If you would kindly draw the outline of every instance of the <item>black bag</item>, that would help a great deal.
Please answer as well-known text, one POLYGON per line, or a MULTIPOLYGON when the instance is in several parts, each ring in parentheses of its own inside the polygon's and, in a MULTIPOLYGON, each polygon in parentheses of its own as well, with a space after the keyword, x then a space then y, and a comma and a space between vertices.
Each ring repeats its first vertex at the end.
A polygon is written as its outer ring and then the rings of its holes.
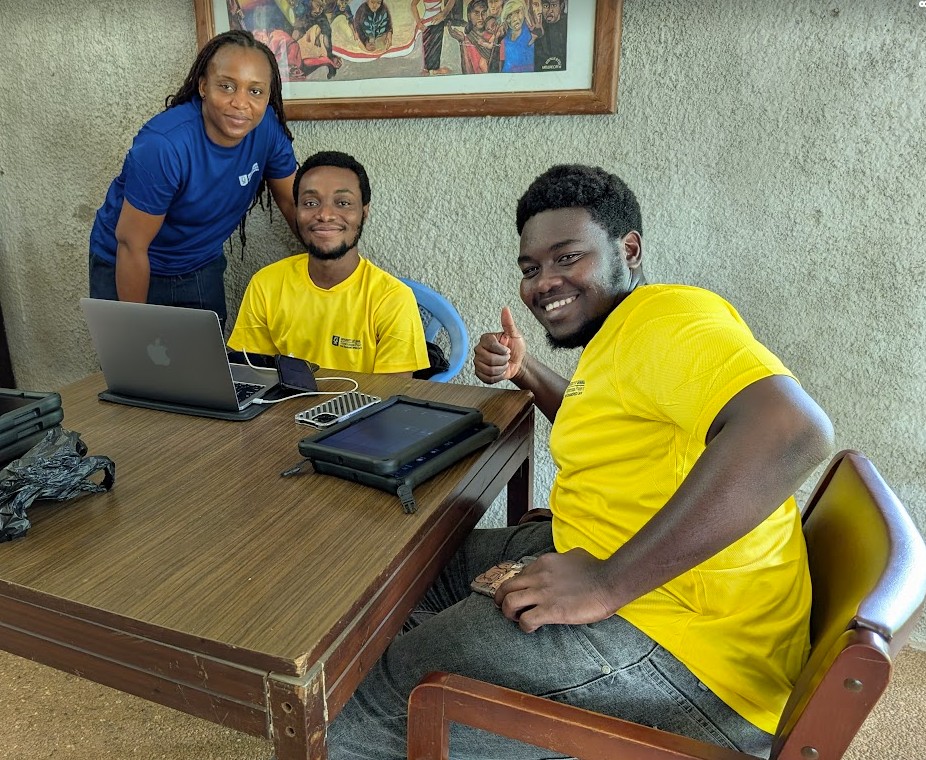
POLYGON ((20 458, 12 461, 0 470, 0 542, 12 540, 25 534, 31 526, 25 510, 37 499, 64 501, 83 494, 108 491, 114 484, 115 466, 112 460, 104 456, 86 456, 87 448, 78 433, 59 427, 49 429, 42 440, 20 458), (102 470, 102 482, 98 483, 89 478, 102 470))
POLYGON ((429 362, 429 367, 415 371, 412 376, 417 379, 428 379, 438 373, 447 371, 449 368, 449 361, 440 346, 435 343, 428 341, 426 343, 429 362))

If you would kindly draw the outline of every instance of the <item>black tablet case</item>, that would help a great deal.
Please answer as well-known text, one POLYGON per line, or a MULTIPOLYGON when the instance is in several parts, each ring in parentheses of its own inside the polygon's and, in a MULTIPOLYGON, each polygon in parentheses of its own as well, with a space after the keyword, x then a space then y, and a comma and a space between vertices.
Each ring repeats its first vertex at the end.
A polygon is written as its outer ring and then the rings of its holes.
POLYGON ((484 422, 474 427, 466 430, 445 443, 431 456, 425 458, 420 462, 413 461, 400 468, 393 473, 384 475, 367 472, 358 469, 321 460, 311 460, 316 472, 331 475, 373 487, 399 496, 405 513, 413 513, 418 509, 413 494, 413 488, 449 467, 465 456, 495 440, 499 435, 500 431, 494 424, 484 422))
POLYGON ((0 452, 8 447, 12 448, 20 442, 59 424, 63 418, 63 411, 60 407, 38 417, 33 417, 23 423, 11 428, 0 430, 0 452))
POLYGON ((377 488, 399 496, 406 514, 417 510, 412 489, 469 454, 496 439, 501 431, 494 425, 483 421, 481 412, 477 409, 421 400, 405 396, 395 396, 370 407, 318 436, 303 439, 299 445, 300 453, 313 464, 315 471, 377 488), (389 471, 383 471, 383 458, 358 456, 348 453, 339 456, 323 450, 324 440, 398 403, 459 413, 459 419, 445 426, 440 434, 436 432, 410 444, 390 466, 389 471))
POLYGON ((54 392, 42 392, 24 391, 13 389, 0 388, 0 397, 20 400, 27 403, 0 415, 0 432, 11 429, 40 417, 61 407, 61 399, 59 394, 54 392))
POLYGON ((20 457, 41 441, 47 430, 59 424, 63 418, 60 395, 53 392, 34 392, 11 389, 0 389, 0 395, 30 401, 26 405, 16 408, 0 416, 0 467, 20 457))

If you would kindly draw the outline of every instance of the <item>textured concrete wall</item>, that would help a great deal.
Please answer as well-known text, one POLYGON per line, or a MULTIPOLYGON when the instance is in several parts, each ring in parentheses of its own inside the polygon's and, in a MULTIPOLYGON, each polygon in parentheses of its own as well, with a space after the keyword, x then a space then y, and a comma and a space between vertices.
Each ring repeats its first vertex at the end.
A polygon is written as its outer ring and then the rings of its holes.
MULTIPOLYGON (((779 0, 762 3, 746 0, 625 0, 618 114, 611 116, 316 122, 293 123, 298 158, 318 149, 346 149, 367 165, 373 182, 372 216, 363 238, 363 251, 383 267, 430 283, 454 300, 474 337, 497 326, 499 308, 509 303, 539 355, 567 374, 575 364, 575 353, 550 354, 519 300, 513 206, 528 182, 554 161, 599 163, 621 174, 639 194, 644 210, 646 267, 651 280, 688 282, 717 290, 736 305, 761 339, 777 351, 834 419, 840 447, 857 447, 871 456, 923 529, 926 525, 926 267, 921 249, 926 208, 926 11, 914 0, 779 0)), ((6 34, 0 55, 5 95, 0 113, 0 293, 18 382, 26 388, 54 388, 94 370, 95 360, 76 302, 87 290, 86 243, 92 218, 136 131, 179 84, 195 53, 193 12, 187 0, 127 4, 118 10, 100 0, 20 2, 0 0, 6 34)), ((297 247, 280 218, 257 213, 249 223, 249 248, 243 257, 235 246, 227 281, 233 305, 253 270, 297 247)), ((543 500, 553 476, 543 425, 538 436, 538 498, 543 500)), ((459 380, 475 382, 470 369, 459 380)))

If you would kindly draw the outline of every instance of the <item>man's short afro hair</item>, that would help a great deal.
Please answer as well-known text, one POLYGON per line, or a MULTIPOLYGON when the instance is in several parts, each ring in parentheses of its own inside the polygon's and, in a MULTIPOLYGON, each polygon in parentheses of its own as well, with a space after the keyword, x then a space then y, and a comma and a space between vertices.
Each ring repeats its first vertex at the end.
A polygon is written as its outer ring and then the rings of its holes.
POLYGON ((357 175, 361 194, 361 202, 364 207, 370 203, 371 195, 371 188, 369 178, 364 166, 351 155, 338 151, 321 151, 310 156, 298 169, 294 178, 293 191, 294 202, 299 206, 299 187, 302 178, 309 170, 320 167, 332 167, 350 170, 357 175))
POLYGON ((516 217, 517 232, 520 236, 527 221, 535 215, 545 211, 566 208, 585 208, 595 222, 605 230, 611 239, 620 239, 633 229, 642 235, 642 220, 639 204, 634 194, 619 177, 598 167, 575 164, 554 165, 534 180, 518 202, 516 217))

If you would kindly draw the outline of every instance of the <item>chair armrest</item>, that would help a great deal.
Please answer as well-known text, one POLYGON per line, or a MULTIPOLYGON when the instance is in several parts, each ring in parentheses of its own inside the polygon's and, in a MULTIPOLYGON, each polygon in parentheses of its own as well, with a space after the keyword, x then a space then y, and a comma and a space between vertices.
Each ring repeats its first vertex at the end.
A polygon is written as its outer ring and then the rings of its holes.
POLYGON ((753 756, 589 711, 454 674, 430 673, 416 686, 409 697, 408 760, 449 760, 449 722, 457 722, 585 760, 752 760, 753 756))

